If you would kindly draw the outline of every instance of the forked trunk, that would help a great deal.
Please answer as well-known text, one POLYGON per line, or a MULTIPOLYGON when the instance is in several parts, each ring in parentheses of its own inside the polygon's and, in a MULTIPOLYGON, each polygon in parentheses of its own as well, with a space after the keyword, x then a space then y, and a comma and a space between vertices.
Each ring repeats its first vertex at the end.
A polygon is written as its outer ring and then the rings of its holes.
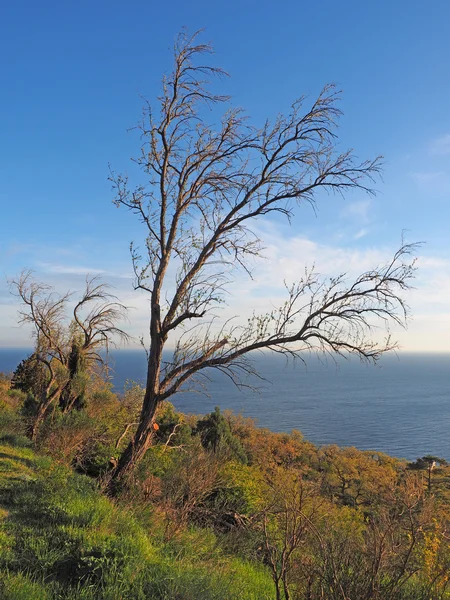
POLYGON ((52 399, 47 399, 47 402, 41 402, 38 407, 36 415, 30 427, 29 432, 29 437, 32 441, 36 441, 38 433, 46 414, 48 409, 52 403, 52 399))
POLYGON ((29 430, 28 435, 32 441, 36 440, 40 428, 49 408, 52 404, 59 396, 61 392, 61 387, 56 386, 51 393, 50 391, 54 383, 54 379, 53 377, 42 394, 41 399, 37 408, 37 413, 29 430))
POLYGON ((44 417, 45 413, 45 410, 44 412, 38 411, 38 412, 33 421, 30 427, 29 432, 29 437, 33 442, 36 440, 39 429, 44 417))
POLYGON ((276 600, 282 600, 280 585, 280 582, 278 578, 276 577, 273 578, 275 586, 275 591, 276 595, 275 596, 276 600))
POLYGON ((286 573, 283 577, 283 587, 285 598, 285 600, 290 600, 290 594, 288 585, 286 579, 286 573))
POLYGON ((154 431, 153 427, 155 416, 159 401, 158 395, 160 367, 162 352, 162 346, 156 351, 151 352, 149 357, 146 389, 140 419, 140 423, 132 439, 120 457, 117 465, 112 474, 110 482, 108 484, 107 489, 110 494, 114 495, 119 488, 122 482, 133 470, 138 463, 144 456, 151 444, 154 431))
POLYGON ((126 449, 123 453, 119 461, 116 473, 117 477, 119 477, 131 471, 143 456, 151 444, 154 429, 153 428, 154 417, 156 409, 156 403, 154 408, 145 421, 140 424, 135 435, 128 445, 126 449))
POLYGON ((117 466, 112 474, 108 487, 109 494, 115 494, 124 479, 144 456, 151 444, 154 430, 153 425, 160 398, 159 393, 159 378, 161 371, 161 364, 164 342, 160 335, 161 327, 161 320, 158 299, 158 294, 155 290, 153 294, 152 311, 152 317, 150 327, 150 334, 152 342, 148 359, 147 374, 147 379, 139 424, 135 434, 125 450, 120 457, 117 466))

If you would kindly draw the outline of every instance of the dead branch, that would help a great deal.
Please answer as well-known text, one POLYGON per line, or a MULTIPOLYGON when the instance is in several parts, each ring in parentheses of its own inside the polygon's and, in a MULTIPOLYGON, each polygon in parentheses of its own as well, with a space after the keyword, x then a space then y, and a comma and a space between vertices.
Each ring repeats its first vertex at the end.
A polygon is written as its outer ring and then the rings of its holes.
POLYGON ((289 112, 260 127, 254 126, 242 111, 229 106, 229 98, 211 92, 211 78, 225 75, 222 70, 206 65, 203 59, 213 51, 210 45, 197 43, 197 34, 190 38, 184 31, 175 43, 173 72, 164 78, 156 109, 147 101, 139 127, 143 147, 135 160, 148 181, 133 188, 127 177, 111 171, 116 206, 130 210, 147 228, 144 249, 130 244, 136 286, 150 294, 150 341, 146 390, 137 433, 119 461, 116 478, 131 468, 144 454, 151 440, 152 425, 159 403, 175 394, 189 380, 210 368, 221 369, 240 386, 243 374, 253 372, 251 352, 265 349, 300 358, 306 350, 344 355, 355 354, 363 360, 376 361, 385 352, 396 347, 388 333, 384 343, 373 340, 373 328, 393 322, 404 324, 409 311, 403 297, 416 270, 410 256, 416 247, 404 243, 388 264, 350 281, 343 275, 324 282, 313 271, 287 289, 286 303, 265 315, 256 315, 245 325, 224 324, 217 332, 216 310, 223 303, 235 269, 243 269, 251 276, 251 259, 260 254, 263 245, 254 228, 255 223, 276 213, 290 218, 297 205, 314 204, 318 191, 341 194, 354 189, 371 194, 382 165, 380 157, 359 162, 352 152, 338 150, 339 90, 328 84, 308 108, 305 96, 294 101, 289 112), (207 123, 205 107, 226 105, 221 121, 216 126, 207 123), (172 360, 163 365, 163 350, 170 336, 176 336, 176 349, 172 360))

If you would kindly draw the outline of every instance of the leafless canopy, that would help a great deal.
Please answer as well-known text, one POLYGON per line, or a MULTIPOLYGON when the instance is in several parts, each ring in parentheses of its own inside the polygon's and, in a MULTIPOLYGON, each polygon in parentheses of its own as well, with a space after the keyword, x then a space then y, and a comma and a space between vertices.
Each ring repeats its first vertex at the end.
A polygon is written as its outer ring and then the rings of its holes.
POLYGON ((380 158, 359 162, 351 152, 338 152, 336 142, 337 122, 341 113, 337 105, 339 93, 334 86, 326 86, 308 109, 304 96, 294 102, 289 113, 264 124, 262 128, 254 127, 241 110, 227 107, 217 126, 208 125, 205 115, 217 116, 220 104, 229 107, 229 98, 213 92, 212 79, 227 75, 221 70, 202 62, 212 51, 210 45, 197 43, 197 34, 190 38, 183 32, 175 44, 173 73, 163 79, 162 93, 156 111, 147 103, 141 124, 142 148, 136 162, 145 175, 146 184, 132 186, 125 175, 111 173, 117 206, 124 206, 137 216, 146 228, 145 250, 131 245, 136 287, 151 294, 149 369, 142 418, 143 426, 134 441, 135 448, 154 415, 155 405, 173 394, 194 375, 208 367, 224 369, 234 378, 242 368, 249 369, 248 352, 268 348, 278 352, 296 354, 306 349, 355 353, 365 359, 376 359, 393 345, 389 339, 381 345, 371 341, 370 330, 374 319, 404 322, 406 307, 400 295, 407 287, 414 270, 410 257, 413 246, 403 245, 389 264, 365 273, 350 283, 344 275, 323 282, 312 272, 288 289, 286 304, 268 314, 255 316, 246 324, 218 330, 212 323, 215 309, 224 299, 224 291, 230 283, 230 265, 250 271, 250 258, 259 255, 263 245, 252 227, 260 219, 277 212, 290 217, 298 203, 313 203, 319 189, 344 194, 349 189, 358 189, 370 193, 381 166, 380 158), (162 349, 175 329, 176 350, 172 362, 162 367, 162 349), (184 334, 179 336, 180 325, 184 334))
POLYGON ((85 288, 80 300, 75 305, 70 316, 68 316, 69 305, 72 296, 69 292, 62 295, 55 293, 50 286, 34 281, 31 271, 24 271, 18 279, 10 282, 13 292, 21 299, 23 307, 19 312, 20 323, 32 325, 35 341, 34 357, 45 366, 47 373, 45 396, 40 399, 41 418, 50 404, 59 397, 70 386, 72 376, 70 363, 75 344, 79 354, 87 366, 103 362, 103 358, 99 351, 114 343, 115 338, 126 340, 128 335, 116 324, 125 317, 126 308, 110 293, 106 284, 100 282, 97 277, 86 278, 85 288))
POLYGON ((29 323, 33 328, 37 351, 51 359, 57 360, 63 365, 67 363, 67 352, 74 337, 79 336, 81 349, 89 359, 101 362, 103 357, 97 351, 114 343, 114 337, 124 340, 129 336, 116 324, 125 317, 126 307, 117 301, 116 297, 109 292, 106 284, 99 281, 98 277, 86 278, 85 288, 80 300, 74 306, 71 319, 67 317, 68 306, 73 295, 69 292, 62 295, 55 293, 49 285, 34 281, 31 271, 24 271, 17 280, 12 280, 11 285, 13 290, 23 303, 23 308, 19 312, 19 319, 22 324, 29 323))

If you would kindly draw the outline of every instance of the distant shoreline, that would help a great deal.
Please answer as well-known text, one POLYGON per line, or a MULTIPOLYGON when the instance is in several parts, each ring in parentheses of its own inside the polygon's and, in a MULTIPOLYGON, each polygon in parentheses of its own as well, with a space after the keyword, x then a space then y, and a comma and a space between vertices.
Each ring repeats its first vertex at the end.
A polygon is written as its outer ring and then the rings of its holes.
MULTIPOLYGON (((249 382, 260 389, 257 393, 248 388, 240 391, 226 377, 213 371, 208 373, 211 381, 205 381, 209 397, 195 392, 177 394, 172 400, 178 410, 185 413, 204 414, 213 411, 216 405, 256 419, 259 426, 280 432, 289 432, 293 429, 301 430, 305 438, 318 445, 335 444, 342 446, 354 446, 362 450, 372 449, 410 460, 431 453, 450 459, 450 353, 404 353, 383 356, 379 366, 365 365, 356 360, 323 362, 313 359, 307 361, 307 365, 287 363, 280 357, 256 355, 255 362, 265 380, 254 380, 249 382)), ((127 381, 145 385, 146 358, 144 350, 121 349, 111 351, 112 382, 116 392, 122 393, 127 381)), ((30 348, 0 348, 0 371, 13 371, 18 363, 31 352, 30 348)))

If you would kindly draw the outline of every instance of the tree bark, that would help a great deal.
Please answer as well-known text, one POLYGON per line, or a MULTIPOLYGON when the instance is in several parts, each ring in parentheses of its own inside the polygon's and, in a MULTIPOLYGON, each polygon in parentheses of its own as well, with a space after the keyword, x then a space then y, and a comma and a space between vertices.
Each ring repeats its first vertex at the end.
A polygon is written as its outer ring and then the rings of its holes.
POLYGON ((42 423, 49 408, 56 399, 57 399, 61 392, 61 387, 56 387, 51 393, 50 390, 54 382, 54 377, 47 386, 43 396, 40 401, 37 408, 37 412, 29 431, 29 436, 32 441, 35 441, 37 437, 39 429, 42 423))
POLYGON ((32 424, 29 431, 29 437, 33 442, 36 441, 37 435, 41 424, 44 418, 46 410, 46 406, 43 410, 41 405, 40 406, 32 424))
POLYGON ((50 401, 40 403, 37 409, 37 412, 29 431, 29 436, 32 441, 36 441, 39 430, 42 423, 44 419, 48 409, 52 403, 52 399, 48 400, 50 401))
POLYGON ((153 432, 153 423, 157 405, 154 403, 153 407, 148 413, 145 420, 139 426, 135 435, 128 445, 120 459, 118 465, 115 475, 116 479, 132 470, 135 465, 145 454, 145 453, 150 446, 153 432))
POLYGON ((140 423, 132 439, 120 457, 117 467, 113 472, 108 487, 109 492, 114 495, 124 478, 133 470, 136 465, 144 456, 151 444, 154 431, 153 426, 157 409, 160 401, 159 390, 159 384, 163 347, 163 342, 160 338, 160 324, 159 305, 154 305, 153 317, 151 327, 151 332, 155 341, 151 346, 149 355, 147 375, 146 390, 141 411, 140 423))

